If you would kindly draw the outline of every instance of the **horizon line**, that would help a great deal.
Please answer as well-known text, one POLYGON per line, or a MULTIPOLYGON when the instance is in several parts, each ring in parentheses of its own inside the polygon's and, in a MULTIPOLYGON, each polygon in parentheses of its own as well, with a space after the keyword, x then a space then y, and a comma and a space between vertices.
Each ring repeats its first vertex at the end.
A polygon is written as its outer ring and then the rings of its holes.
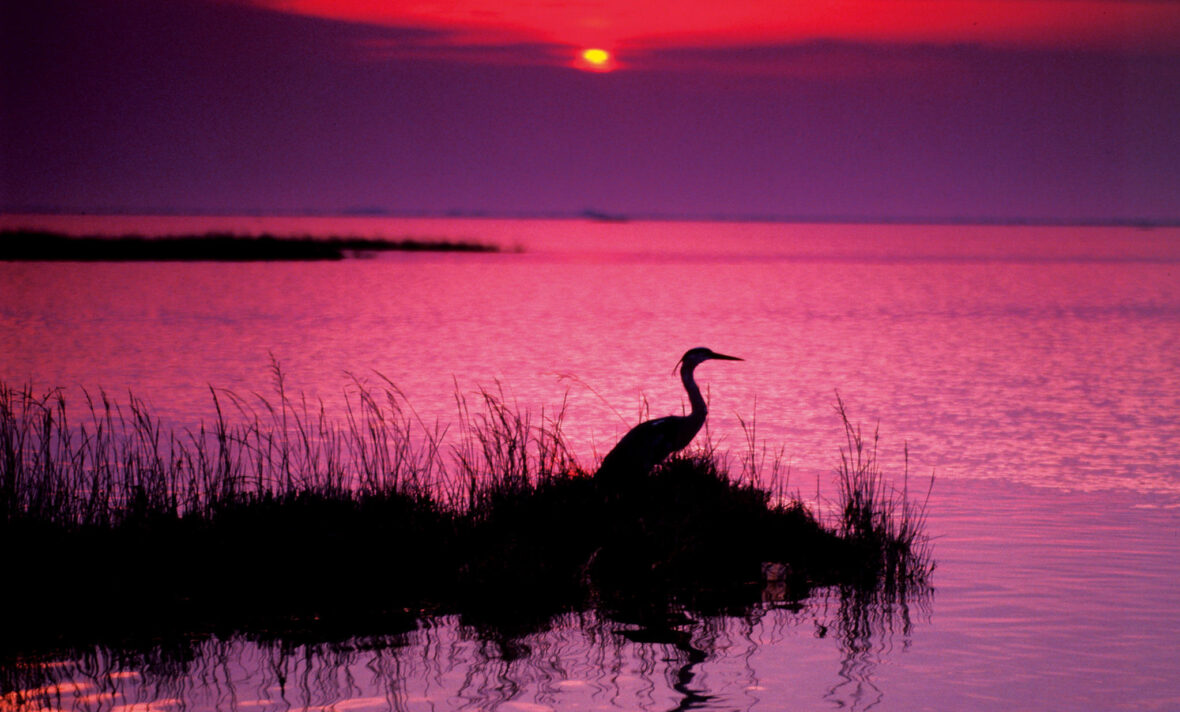
POLYGON ((0 210, 0 217, 29 216, 157 217, 330 218, 565 220, 584 220, 608 223, 643 222, 711 222, 744 223, 902 225, 1092 227, 1180 227, 1180 217, 1081 217, 1077 218, 986 215, 952 217, 903 215, 895 216, 813 214, 743 214, 721 213, 705 215, 689 215, 655 212, 626 213, 593 209, 558 211, 508 211, 455 209, 445 210, 397 210, 365 207, 318 210, 182 210, 162 209, 140 210, 120 208, 65 209, 27 206, 21 208, 0 210))

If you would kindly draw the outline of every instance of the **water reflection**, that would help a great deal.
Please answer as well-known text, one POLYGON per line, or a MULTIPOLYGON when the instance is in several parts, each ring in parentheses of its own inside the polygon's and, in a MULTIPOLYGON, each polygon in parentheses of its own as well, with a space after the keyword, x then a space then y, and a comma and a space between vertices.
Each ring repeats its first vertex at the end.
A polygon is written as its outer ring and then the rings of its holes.
POLYGON ((885 692, 874 683, 875 667, 891 655, 898 643, 904 650, 911 645, 914 622, 910 606, 915 608, 919 618, 928 618, 930 598, 927 592, 912 596, 904 592, 894 592, 843 586, 828 590, 824 606, 833 606, 834 631, 842 651, 838 682, 827 691, 825 698, 844 708, 860 710, 872 708, 883 700, 885 692))
POLYGON ((96 647, 63 659, 19 662, 2 667, 3 708, 108 712, 161 710, 499 710, 522 712, 589 709, 664 710, 779 709, 789 697, 856 710, 874 708, 888 693, 875 682, 875 669, 898 649, 908 647, 915 622, 928 616, 931 591, 869 592, 848 586, 816 590, 803 602, 767 590, 764 601, 737 612, 703 614, 674 605, 636 605, 625 610, 568 612, 553 617, 543 629, 526 631, 448 616, 423 619, 414 630, 382 636, 357 636, 331 641, 239 634, 205 637, 133 651, 96 647))

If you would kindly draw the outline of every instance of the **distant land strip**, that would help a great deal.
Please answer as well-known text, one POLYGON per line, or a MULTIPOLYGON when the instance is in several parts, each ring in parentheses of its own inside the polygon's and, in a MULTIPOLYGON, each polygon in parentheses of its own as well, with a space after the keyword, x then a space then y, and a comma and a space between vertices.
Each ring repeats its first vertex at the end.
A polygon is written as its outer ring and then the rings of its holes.
POLYGON ((381 252, 399 251, 418 252, 500 252, 499 246, 475 242, 417 238, 389 239, 378 238, 248 235, 229 233, 213 233, 156 237, 137 235, 108 236, 92 235, 77 236, 47 231, 25 230, 0 230, 0 261, 78 261, 82 262, 153 261, 221 261, 225 262, 342 260, 351 257, 365 257, 381 252))

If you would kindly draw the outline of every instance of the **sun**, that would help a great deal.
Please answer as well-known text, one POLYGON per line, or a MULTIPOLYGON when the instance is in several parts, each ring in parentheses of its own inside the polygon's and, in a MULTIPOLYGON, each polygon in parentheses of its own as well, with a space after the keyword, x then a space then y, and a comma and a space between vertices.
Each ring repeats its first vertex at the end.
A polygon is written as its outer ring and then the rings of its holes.
POLYGON ((604 49, 595 47, 596 48, 587 48, 580 53, 578 66, 583 69, 605 72, 610 71, 614 68, 614 60, 611 52, 604 49))
POLYGON ((599 66, 604 65, 609 61, 611 57, 610 53, 605 50, 598 48, 590 48, 583 51, 582 56, 589 64, 599 66))

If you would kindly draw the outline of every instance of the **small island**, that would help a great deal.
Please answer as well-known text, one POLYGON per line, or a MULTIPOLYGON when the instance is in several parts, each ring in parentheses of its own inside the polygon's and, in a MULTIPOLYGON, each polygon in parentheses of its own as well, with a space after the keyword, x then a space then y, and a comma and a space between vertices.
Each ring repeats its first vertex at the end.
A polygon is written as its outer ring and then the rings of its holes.
POLYGON ((678 453, 648 472, 630 469, 611 482, 580 465, 563 433, 562 414, 542 425, 494 391, 456 392, 458 427, 437 429, 416 420, 409 403, 391 382, 354 380, 341 421, 286 388, 280 365, 272 361, 276 397, 243 397, 210 386, 214 418, 189 431, 171 430, 134 394, 120 403, 101 390, 78 406, 67 405, 66 389, 0 386, 0 551, 16 582, 4 592, 12 600, 0 614, 0 668, 14 660, 35 660, 108 641, 133 648, 145 641, 188 640, 239 630, 254 635, 330 636, 414 630, 420 620, 457 614, 467 623, 523 636, 564 612, 599 612, 629 626, 645 611, 689 610, 706 616, 771 606, 800 607, 818 590, 835 587, 848 602, 847 614, 864 626, 868 601, 918 605, 927 596, 935 564, 925 524, 929 491, 912 499, 907 473, 896 487, 877 461, 877 437, 864 438, 837 396, 837 414, 845 430, 835 477, 835 504, 825 513, 791 488, 786 467, 751 440, 736 461, 709 447, 678 453), (37 583, 52 566, 68 566, 69 586, 37 583))
POLYGON ((227 233, 214 233, 153 237, 138 235, 105 236, 97 235, 71 235, 57 232, 30 230, 0 230, 0 261, 148 262, 153 261, 220 261, 224 262, 340 260, 352 257, 366 257, 382 252, 470 252, 489 253, 500 252, 499 246, 476 242, 418 238, 387 239, 383 238, 250 235, 227 233))

